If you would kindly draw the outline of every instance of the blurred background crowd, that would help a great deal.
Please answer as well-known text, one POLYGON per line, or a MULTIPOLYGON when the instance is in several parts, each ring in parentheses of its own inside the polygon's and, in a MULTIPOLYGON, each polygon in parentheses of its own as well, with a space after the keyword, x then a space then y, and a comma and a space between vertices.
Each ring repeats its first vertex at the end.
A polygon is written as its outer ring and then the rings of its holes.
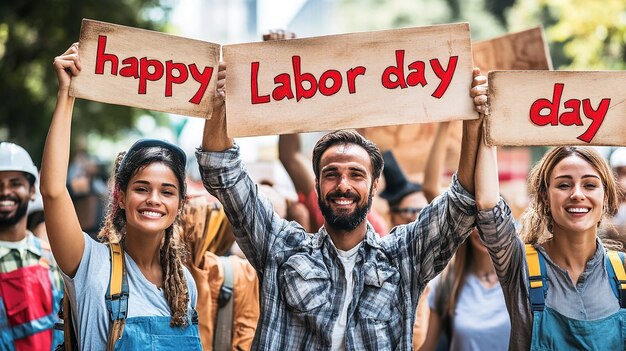
MULTIPOLYGON (((623 70, 626 66, 626 2, 622 0, 400 0, 393 1, 369 0, 111 0, 104 1, 86 0, 22 1, 2 1, 0 8, 0 141, 10 141, 25 147, 38 167, 56 96, 56 79, 51 64, 53 57, 79 38, 81 18, 86 18, 169 33, 220 44, 260 41, 263 34, 279 29, 286 29, 301 38, 305 37, 469 21, 473 40, 482 40, 540 25, 544 28, 554 70, 623 70)), ((187 211, 186 233, 194 265, 216 278, 203 289, 212 292, 212 305, 202 307, 216 319, 218 300, 225 278, 216 257, 238 252, 217 205, 203 188, 193 152, 200 143, 203 120, 78 99, 74 110, 71 161, 67 184, 84 230, 95 237, 101 225, 108 178, 114 157, 140 137, 162 138, 180 145, 187 152, 189 194, 196 199, 190 202, 187 211), (206 249, 215 256, 203 256, 206 249)), ((374 199, 372 222, 383 236, 394 225, 415 219, 420 209, 443 187, 447 186, 458 162, 461 136, 461 122, 371 128, 360 131, 387 153, 385 163, 387 172, 381 188, 386 190, 374 199), (404 197, 423 190, 424 194, 412 204, 403 204, 404 197)), ((238 139, 246 165, 255 181, 261 184, 281 216, 294 219, 314 233, 320 226, 319 216, 306 202, 313 183, 304 188, 299 185, 293 169, 300 164, 309 166, 312 146, 323 133, 309 133, 295 136, 270 136, 238 139)), ((546 151, 548 147, 504 147, 499 150, 498 159, 501 192, 510 204, 515 216, 520 215, 528 203, 526 184, 529 171, 546 151)), ((622 190, 626 190, 626 148, 597 147, 616 173, 622 190)), ((602 234, 621 241, 626 231, 626 201, 622 198, 620 213, 609 223, 603 223, 602 234)), ((255 291, 256 283, 254 271, 240 261, 233 261, 243 275, 234 282, 245 286, 244 291, 255 291)), ((253 318, 235 321, 245 340, 242 344, 249 346, 256 322, 253 318)), ((40 203, 35 203, 28 209, 33 219, 29 226, 35 234, 42 220, 40 203)), ((255 316, 254 304, 247 304, 241 314, 255 316)), ((204 335, 213 336, 215 326, 204 324, 204 335)), ((426 329, 423 324, 421 337, 416 337, 416 343, 424 340, 426 329)), ((418 321, 428 320, 426 302, 424 315, 418 321)), ((438 310, 434 298, 429 309, 438 310)))
MULTIPOLYGON (((596 1, 584 0, 555 1, 543 0, 407 0, 389 1, 367 0, 296 0, 287 2, 274 0, 137 0, 83 1, 57 0, 52 2, 36 1, 13 1, 0 3, 0 75, 4 78, 0 88, 0 140, 15 142, 27 149, 38 166, 55 99, 55 77, 50 65, 51 59, 79 37, 81 18, 88 18, 135 27, 160 31, 215 43, 228 44, 261 40, 262 34, 278 29, 285 29, 304 37, 467 21, 471 26, 472 40, 478 41, 540 25, 544 27, 554 70, 620 70, 626 66, 626 2, 619 0, 596 1)), ((193 150, 200 144, 202 120, 152 111, 79 100, 75 108, 72 138, 72 163, 68 183, 88 232, 96 232, 103 207, 97 200, 106 190, 106 182, 114 156, 138 138, 144 136, 166 139, 179 144, 193 159, 193 150)), ((436 123, 370 129, 362 132, 384 149, 391 149, 409 179, 422 182, 428 148, 432 145, 437 129, 436 123)), ((240 138, 243 157, 255 180, 271 182, 280 196, 297 200, 296 190, 278 159, 278 136, 240 138)), ((546 147, 501 148, 499 155, 502 188, 513 208, 520 212, 525 206, 525 179, 530 168, 546 151, 546 147)), ((449 176, 457 163, 461 127, 451 125, 446 150, 447 156, 443 174, 449 176)), ((301 135, 303 156, 310 157, 310 149, 322 133, 309 133, 301 135)), ((373 206, 385 214, 386 202, 376 198, 373 206)), ((608 160, 616 148, 600 148, 608 160)))

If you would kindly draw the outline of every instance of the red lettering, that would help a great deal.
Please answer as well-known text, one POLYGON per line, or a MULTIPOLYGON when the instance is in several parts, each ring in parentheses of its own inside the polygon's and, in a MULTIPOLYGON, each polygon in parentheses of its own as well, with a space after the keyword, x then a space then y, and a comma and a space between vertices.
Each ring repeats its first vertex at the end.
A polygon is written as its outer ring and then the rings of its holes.
POLYGON ((140 70, 139 85, 138 94, 146 94, 147 86, 147 81, 156 81, 161 79, 163 75, 164 70, 163 65, 159 60, 148 59, 144 57, 140 59, 140 70), (151 66, 154 70, 154 72, 150 72, 151 66))
POLYGON ((381 81, 383 86, 388 89, 394 89, 398 87, 402 89, 407 88, 407 86, 404 75, 404 50, 395 50, 396 62, 396 66, 388 66, 384 71, 381 77, 381 81), (391 80, 391 75, 395 76, 395 80, 391 80))
POLYGON ((422 61, 416 61, 409 64, 408 68, 416 71, 411 73, 407 77, 407 84, 410 86, 414 86, 418 85, 425 86, 427 83, 424 73, 425 69, 425 63, 422 61))
MULTIPOLYGON (((200 86, 193 97, 188 101, 195 104, 199 104, 209 85, 213 71, 213 67, 205 67, 201 73, 195 63, 188 66, 184 63, 178 63, 171 60, 165 61, 165 66, 161 61, 144 57, 140 59, 136 57, 132 56, 122 60, 123 67, 119 70, 120 77, 128 77, 139 78, 138 90, 138 94, 147 94, 147 81, 160 81, 165 73, 165 96, 170 98, 173 94, 173 84, 184 84, 188 80, 190 73, 193 78, 200 86), (176 75, 173 71, 177 71, 176 75)), ((111 65, 111 75, 117 75, 119 59, 115 54, 106 53, 107 36, 101 35, 98 38, 95 73, 98 74, 104 74, 105 66, 108 61, 111 65)), ((269 102, 269 95, 266 100, 269 102)))
POLYGON ((121 76, 126 77, 131 77, 135 78, 135 79, 139 77, 139 63, 136 57, 128 57, 122 61, 122 65, 123 64, 127 66, 122 67, 119 72, 121 76))
POLYGON ((356 93, 356 87, 355 83, 356 77, 360 75, 364 75, 366 71, 366 68, 362 66, 358 66, 356 67, 351 69, 347 71, 347 75, 348 87, 349 93, 352 94, 356 93))
POLYGON ((279 101, 285 98, 290 99, 294 98, 291 86, 290 75, 286 73, 282 73, 274 78, 274 84, 282 84, 274 89, 272 93, 272 99, 279 101))
POLYGON ((319 89, 320 93, 326 96, 332 95, 338 92, 342 85, 342 80, 341 73, 336 70, 328 70, 321 75, 319 82, 319 89), (333 83, 330 87, 327 85, 328 79, 332 79, 333 83))
POLYGON ((432 69, 438 78, 440 78, 441 82, 431 96, 440 99, 446 91, 450 84, 454 74, 458 58, 458 56, 451 56, 448 63, 447 69, 444 71, 438 59, 432 59, 429 61, 432 69))
POLYGON ((171 59, 166 62, 166 69, 165 67, 166 75, 166 81, 165 96, 168 97, 172 96, 172 84, 181 84, 185 82, 188 78, 188 74, 186 66, 184 63, 174 63, 171 59), (178 76, 174 76, 173 72, 174 70, 178 71, 178 76))
POLYGON ((583 107, 583 111, 586 117, 590 118, 592 122, 586 132, 579 136, 578 139, 585 142, 589 143, 593 138, 599 129, 602 124, 610 105, 611 98, 603 98, 599 104, 597 109, 594 110, 589 99, 584 99, 582 102, 583 107))
POLYGON ((566 111, 561 114, 559 118, 559 123, 566 126, 576 125, 581 126, 583 125, 580 115, 579 111, 580 105, 580 100, 576 99, 570 99, 563 104, 566 109, 570 108, 570 111, 566 111))
POLYGON ((105 54, 107 38, 107 36, 99 35, 98 40, 96 60, 95 74, 104 74, 104 66, 107 61, 111 62, 111 75, 117 75, 118 59, 117 55, 111 54, 105 54))
POLYGON ((251 65, 251 103, 254 104, 267 103, 271 101, 269 95, 258 96, 258 78, 259 62, 252 62, 251 65))
MULTIPOLYGON (((559 116, 560 103, 564 87, 564 83, 555 83, 553 89, 553 94, 552 101, 544 98, 538 99, 531 105, 530 112, 530 119, 535 125, 542 126, 550 124, 555 126, 559 124, 566 126, 583 126, 580 112, 581 106, 581 100, 575 99, 570 99, 564 102, 563 106, 566 110, 559 116), (540 113, 547 108, 549 112, 545 115, 540 113)), ((582 100, 582 113, 588 118, 592 120, 592 122, 585 132, 578 137, 579 140, 590 143, 601 126, 608 111, 611 99, 605 98, 600 101, 597 109, 593 108, 589 99, 582 100)))
POLYGON ((294 76, 296 93, 296 100, 299 101, 303 98, 309 99, 315 95, 317 91, 317 83, 315 77, 310 73, 301 74, 301 60, 300 56, 292 56, 292 63, 294 72, 294 76), (309 89, 305 89, 302 85, 304 81, 308 82, 310 85, 309 89))
POLYGON ((530 119, 535 125, 542 126, 549 124, 554 125, 558 125, 558 112, 564 84, 560 83, 556 83, 554 86, 553 95, 552 101, 544 98, 537 99, 531 106, 530 113, 530 119), (548 109, 549 113, 545 115, 540 114, 544 109, 548 109))
POLYGON ((196 63, 189 65, 189 70, 192 76, 200 85, 200 86, 195 94, 189 101, 190 102, 196 104, 200 103, 205 92, 210 82, 213 71, 213 67, 205 67, 202 73, 198 70, 196 63))

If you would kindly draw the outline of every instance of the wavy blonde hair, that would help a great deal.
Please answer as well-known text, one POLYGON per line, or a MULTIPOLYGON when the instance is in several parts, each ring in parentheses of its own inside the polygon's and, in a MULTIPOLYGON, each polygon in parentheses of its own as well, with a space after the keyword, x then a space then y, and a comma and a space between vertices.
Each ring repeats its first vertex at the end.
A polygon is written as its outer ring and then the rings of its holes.
MULTIPOLYGON (((522 229, 521 236, 524 242, 528 244, 540 244, 552 238, 552 230, 553 222, 551 210, 549 204, 548 192, 551 173, 559 162, 570 156, 578 156, 591 165, 599 174, 605 193, 603 208, 603 216, 614 216, 617 211, 619 203, 618 196, 619 190, 613 174, 606 160, 596 151, 592 147, 576 146, 563 146, 554 148, 545 154, 539 162, 533 168, 530 173, 528 183, 530 202, 528 207, 521 216, 522 229)), ((605 241, 606 246, 615 248, 616 243, 612 241, 605 241)))

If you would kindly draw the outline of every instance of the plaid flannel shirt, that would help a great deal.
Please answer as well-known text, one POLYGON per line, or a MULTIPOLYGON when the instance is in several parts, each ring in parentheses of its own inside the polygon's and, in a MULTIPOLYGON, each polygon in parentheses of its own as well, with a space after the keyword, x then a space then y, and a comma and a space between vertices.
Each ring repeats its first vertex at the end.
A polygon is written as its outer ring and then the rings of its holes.
POLYGON ((52 272, 51 281, 55 289, 62 290, 63 288, 63 283, 51 251, 48 244, 40 241, 40 248, 35 244, 35 240, 40 240, 31 233, 27 231, 27 245, 26 249, 20 250, 14 249, 10 249, 6 247, 0 246, 0 273, 5 273, 10 272, 19 268, 42 264, 48 265, 52 272))
POLYGON ((220 152, 204 152, 200 150, 196 153, 205 188, 220 200, 231 223, 239 245, 257 271, 260 279, 260 316, 252 349, 271 350, 321 350, 330 348, 332 331, 344 303, 349 303, 345 342, 345 350, 411 350, 413 326, 418 299, 426 284, 442 270, 458 247, 469 234, 475 223, 475 204, 473 196, 463 189, 454 175, 452 187, 423 210, 416 222, 394 228, 390 234, 381 239, 368 224, 366 238, 360 246, 354 271, 354 289, 352 301, 343 301, 345 282, 342 264, 328 234, 323 227, 315 234, 308 233, 297 223, 284 220, 274 213, 268 199, 262 195, 245 170, 239 157, 239 146, 220 152))

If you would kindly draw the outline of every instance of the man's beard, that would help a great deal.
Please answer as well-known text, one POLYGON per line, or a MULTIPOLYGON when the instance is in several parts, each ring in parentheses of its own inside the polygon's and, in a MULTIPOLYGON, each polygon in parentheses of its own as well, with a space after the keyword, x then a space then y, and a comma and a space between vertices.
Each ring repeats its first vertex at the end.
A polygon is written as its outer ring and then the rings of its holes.
POLYGON ((328 225, 337 230, 348 231, 354 230, 357 226, 361 224, 366 217, 369 210, 371 208, 373 197, 371 187, 368 196, 368 201, 365 205, 361 206, 358 205, 362 198, 357 194, 349 192, 347 193, 342 193, 338 191, 327 194, 325 198, 326 202, 322 201, 319 189, 318 187, 318 204, 323 215, 328 225), (336 214, 328 204, 333 198, 337 198, 342 197, 352 199, 354 199, 357 204, 356 208, 353 213, 341 214, 336 214))
POLYGON ((20 201, 20 199, 11 197, 0 198, 0 202, 5 199, 16 201, 18 205, 18 207, 14 215, 10 216, 1 212, 0 213, 0 227, 7 227, 15 225, 17 223, 26 215, 28 207, 28 201, 24 202, 20 201))

